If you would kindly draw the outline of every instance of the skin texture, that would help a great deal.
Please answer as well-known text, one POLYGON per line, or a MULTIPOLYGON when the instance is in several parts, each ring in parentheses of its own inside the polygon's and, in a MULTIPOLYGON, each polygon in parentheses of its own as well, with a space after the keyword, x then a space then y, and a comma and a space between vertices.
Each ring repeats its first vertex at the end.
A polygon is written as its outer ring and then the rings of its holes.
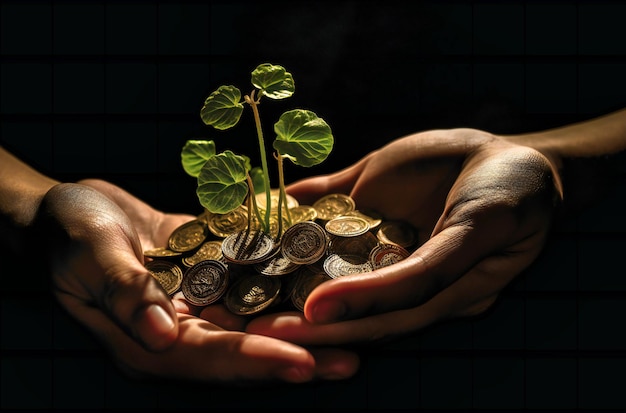
POLYGON ((376 341, 406 334, 447 318, 479 314, 489 308, 502 288, 535 259, 543 246, 550 227, 553 211, 561 195, 550 163, 541 153, 530 148, 512 144, 487 133, 470 129, 428 131, 399 139, 368 155, 353 166, 333 175, 304 180, 288 187, 290 194, 306 203, 328 193, 340 192, 350 194, 358 208, 375 210, 388 220, 404 220, 418 230, 421 246, 406 259, 394 265, 356 276, 343 277, 324 283, 315 289, 307 300, 303 314, 293 313, 267 316, 256 319, 248 325, 248 331, 271 335, 299 343, 344 343, 376 341))
POLYGON ((554 129, 513 136, 497 136, 474 129, 436 130, 418 133, 398 139, 371 153, 355 164, 337 173, 303 180, 289 186, 286 190, 303 204, 311 203, 329 193, 348 193, 354 200, 358 209, 373 209, 389 220, 404 220, 419 231, 419 246, 407 259, 372 272, 347 276, 325 282, 312 291, 305 304, 304 313, 293 312, 263 316, 248 324, 247 331, 271 336, 303 344, 326 344, 371 343, 408 334, 444 320, 482 314, 493 304, 504 287, 534 261, 544 246, 556 214, 567 210, 576 211, 601 195, 601 189, 622 181, 624 177, 623 166, 614 168, 626 150, 626 110, 621 110, 595 119, 554 129))
POLYGON ((318 379, 338 379, 351 376, 357 371, 359 360, 353 353, 338 349, 317 349, 313 352, 302 347, 273 338, 245 333, 243 320, 218 309, 207 308, 202 311, 216 322, 208 322, 182 301, 170 299, 143 265, 143 250, 165 245, 173 229, 195 217, 181 214, 166 214, 156 210, 115 185, 99 180, 85 180, 78 183, 59 183, 39 174, 0 147, 0 192, 3 232, 2 242, 20 253, 21 247, 28 251, 31 242, 46 250, 54 294, 62 307, 101 340, 120 369, 132 376, 143 377, 226 382, 239 384, 272 381, 303 382, 318 379), (22 206, 13 204, 13 199, 21 201, 22 206), (8 179, 20 175, 20 180, 8 179))
MULTIPOLYGON (((606 164, 626 151, 626 109, 590 121, 546 131, 513 136, 498 136, 472 129, 435 130, 419 133, 395 140, 342 171, 297 182, 287 192, 306 205, 329 193, 350 193, 359 209, 374 209, 390 220, 405 220, 419 231, 419 247, 404 261, 372 272, 331 280, 317 287, 308 298, 303 313, 294 312, 265 315, 247 322, 218 305, 198 309, 177 298, 170 300, 143 266, 143 250, 163 245, 172 230, 193 216, 161 213, 111 183, 95 180, 63 185, 34 171, 0 147, 0 242, 15 252, 26 251, 33 240, 47 247, 54 292, 62 306, 103 341, 120 367, 130 375, 244 383, 273 380, 301 382, 317 379, 342 379, 355 374, 359 361, 355 354, 339 348, 307 347, 377 342, 410 333, 446 319, 481 314, 494 303, 502 289, 537 257, 544 245, 556 212, 596 197, 576 180, 601 160, 606 164)), ((623 166, 593 178, 606 185, 623 180, 623 166)))

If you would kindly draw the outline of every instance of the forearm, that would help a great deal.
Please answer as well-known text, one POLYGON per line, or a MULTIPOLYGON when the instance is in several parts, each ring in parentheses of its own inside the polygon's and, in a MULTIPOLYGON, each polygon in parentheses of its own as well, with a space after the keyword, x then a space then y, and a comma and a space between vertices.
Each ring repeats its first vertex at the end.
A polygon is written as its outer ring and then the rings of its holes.
POLYGON ((41 201, 48 190, 58 182, 38 172, 8 152, 0 146, 0 246, 13 252, 19 253, 23 251, 26 234, 34 219, 41 201))
POLYGON ((551 160, 562 184, 563 190, 564 206, 566 210, 577 211, 598 199, 605 191, 613 188, 623 182, 626 175, 626 108, 603 116, 578 123, 548 130, 517 135, 503 136, 511 142, 531 147, 541 152, 551 160))

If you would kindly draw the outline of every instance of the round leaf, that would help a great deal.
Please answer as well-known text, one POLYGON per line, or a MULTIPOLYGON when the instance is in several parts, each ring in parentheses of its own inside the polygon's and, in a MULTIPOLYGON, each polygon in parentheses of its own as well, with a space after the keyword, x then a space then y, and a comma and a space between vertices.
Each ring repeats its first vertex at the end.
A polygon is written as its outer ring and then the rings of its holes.
POLYGON ((222 130, 227 129, 237 124, 243 111, 244 105, 240 102, 241 96, 241 92, 235 86, 220 86, 216 91, 212 92, 210 96, 206 99, 200 113, 201 118, 205 124, 212 126, 217 129, 222 130))
POLYGON ((292 75, 286 71, 284 67, 278 65, 274 65, 267 63, 265 63, 258 66, 252 73, 252 84, 257 88, 266 96, 272 99, 282 99, 290 97, 294 93, 295 89, 294 81, 292 75))
POLYGON ((245 167, 245 161, 243 157, 236 155, 230 151, 226 151, 208 159, 204 165, 198 177, 198 186, 196 192, 201 205, 211 212, 219 214, 227 213, 235 209, 242 204, 248 192, 247 179, 247 171, 245 167))
POLYGON ((277 137, 273 144, 274 148, 283 156, 289 159, 294 163, 301 166, 308 167, 318 164, 325 160, 333 148, 334 139, 330 127, 323 119, 318 117, 315 113, 307 110, 296 109, 291 111, 285 112, 274 126, 274 130, 277 135, 277 137))
POLYGON ((181 160, 183 168, 186 173, 194 177, 198 176, 202 167, 208 159, 215 155, 216 151, 215 144, 213 141, 199 140, 188 140, 183 147, 181 154, 181 160))

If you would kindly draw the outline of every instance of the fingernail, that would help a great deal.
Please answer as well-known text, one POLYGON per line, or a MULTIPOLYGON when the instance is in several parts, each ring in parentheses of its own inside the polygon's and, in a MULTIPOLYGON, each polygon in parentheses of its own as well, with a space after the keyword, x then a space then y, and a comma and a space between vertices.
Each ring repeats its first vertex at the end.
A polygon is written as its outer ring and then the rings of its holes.
POLYGON ((172 333, 175 327, 174 321, 166 310, 162 307, 156 304, 152 304, 146 307, 138 325, 138 334, 145 344, 151 348, 158 349, 169 344, 173 336, 172 333))
POLYGON ((347 313, 347 308, 344 302, 338 301, 322 301, 314 306, 312 314, 314 319, 312 320, 315 322, 322 323, 326 323, 341 320, 347 313))

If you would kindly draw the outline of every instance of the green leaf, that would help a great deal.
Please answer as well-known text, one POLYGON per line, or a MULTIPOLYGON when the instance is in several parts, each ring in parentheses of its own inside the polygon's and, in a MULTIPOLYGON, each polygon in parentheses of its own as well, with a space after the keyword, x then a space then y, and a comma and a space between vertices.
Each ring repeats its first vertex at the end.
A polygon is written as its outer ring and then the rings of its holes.
POLYGON ((290 97, 294 93, 295 89, 294 81, 292 75, 281 66, 265 63, 258 66, 252 73, 252 84, 257 88, 266 96, 272 99, 282 99, 290 97))
POLYGON ((207 98, 200 112, 201 118, 206 125, 210 125, 217 129, 222 130, 227 129, 236 125, 240 118, 244 107, 240 101, 241 97, 241 92, 235 86, 221 86, 207 98))
POLYGON ((227 213, 235 209, 242 204, 248 192, 247 180, 247 172, 244 158, 228 150, 208 159, 202 169, 198 177, 197 195, 201 205, 211 212, 219 214, 227 213))
POLYGON ((208 159, 215 155, 216 151, 215 144, 213 141, 199 140, 188 140, 183 147, 181 154, 181 160, 183 168, 187 174, 194 177, 198 176, 202 167, 208 159))
POLYGON ((323 119, 318 117, 315 113, 307 110, 297 109, 283 113, 274 127, 277 137, 272 146, 283 156, 289 159, 297 165, 308 167, 318 164, 325 160, 333 148, 334 139, 330 127, 323 119))
POLYGON ((250 176, 253 183, 254 190, 255 194, 257 194, 265 192, 265 182, 263 172, 261 167, 255 167, 250 170, 250 176))

